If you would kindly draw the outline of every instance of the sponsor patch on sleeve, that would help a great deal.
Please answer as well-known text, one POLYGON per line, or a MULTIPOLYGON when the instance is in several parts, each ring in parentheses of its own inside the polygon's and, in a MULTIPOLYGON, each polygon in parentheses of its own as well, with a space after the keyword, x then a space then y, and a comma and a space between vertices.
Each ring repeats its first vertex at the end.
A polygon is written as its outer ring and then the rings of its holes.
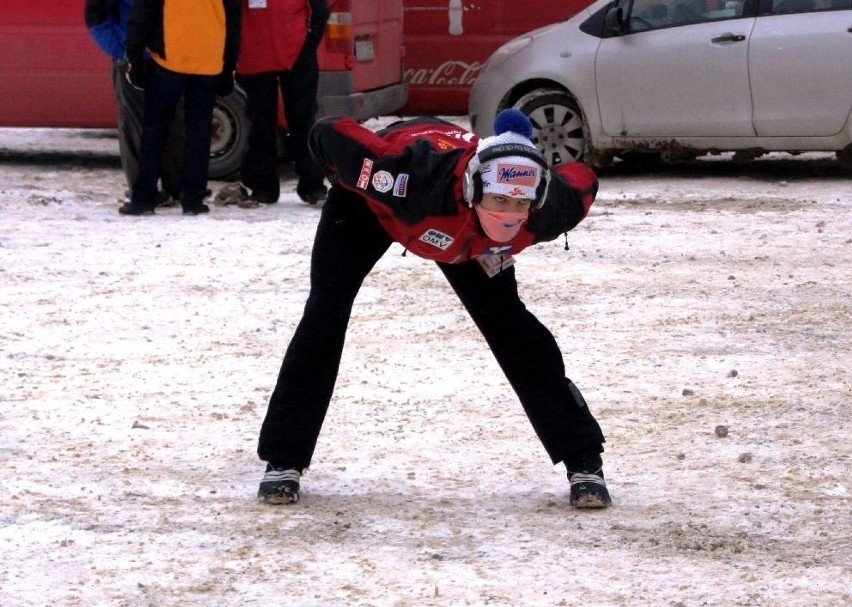
POLYGON ((446 250, 453 242, 453 238, 450 236, 436 229, 430 228, 419 237, 419 240, 436 247, 442 250, 446 250))
POLYGON ((397 197, 405 197, 407 194, 407 190, 409 178, 409 174, 402 173, 397 176, 394 186, 393 191, 393 195, 397 197))
POLYGON ((366 190, 369 183, 371 172, 372 174, 373 161, 367 158, 364 158, 358 180, 355 186, 360 189, 366 190))
POLYGON ((372 185, 375 190, 381 193, 385 193, 391 190, 394 184, 394 178, 392 174, 384 170, 380 170, 373 175, 372 180, 372 185))

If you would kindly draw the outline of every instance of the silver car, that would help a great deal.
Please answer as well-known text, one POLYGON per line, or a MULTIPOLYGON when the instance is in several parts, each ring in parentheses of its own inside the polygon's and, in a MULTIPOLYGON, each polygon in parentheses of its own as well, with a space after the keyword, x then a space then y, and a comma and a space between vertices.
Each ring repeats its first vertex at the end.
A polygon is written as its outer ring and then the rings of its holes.
POLYGON ((852 0, 599 0, 570 19, 531 32, 506 43, 491 55, 472 87, 469 110, 472 130, 480 136, 491 135, 494 116, 505 107, 516 107, 532 118, 535 142, 553 164, 580 159, 597 166, 651 152, 673 162, 708 153, 735 151, 735 158, 753 158, 770 151, 834 151, 843 165, 852 166, 852 0))

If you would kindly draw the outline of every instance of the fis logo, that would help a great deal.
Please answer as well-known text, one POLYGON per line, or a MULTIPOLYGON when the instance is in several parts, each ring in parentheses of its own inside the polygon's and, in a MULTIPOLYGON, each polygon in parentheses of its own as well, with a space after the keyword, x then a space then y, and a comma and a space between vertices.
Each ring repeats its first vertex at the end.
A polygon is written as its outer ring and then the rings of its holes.
POLYGON ((419 237, 419 240, 436 247, 442 250, 446 250, 453 242, 453 238, 450 236, 435 229, 430 228, 419 237))
POLYGON ((392 174, 384 170, 380 170, 373 176, 372 181, 373 188, 380 193, 386 193, 392 189, 394 182, 394 178, 392 174))
POLYGON ((357 182, 356 187, 360 189, 366 190, 368 185, 373 165, 373 161, 367 158, 364 158, 362 165, 360 174, 357 182))

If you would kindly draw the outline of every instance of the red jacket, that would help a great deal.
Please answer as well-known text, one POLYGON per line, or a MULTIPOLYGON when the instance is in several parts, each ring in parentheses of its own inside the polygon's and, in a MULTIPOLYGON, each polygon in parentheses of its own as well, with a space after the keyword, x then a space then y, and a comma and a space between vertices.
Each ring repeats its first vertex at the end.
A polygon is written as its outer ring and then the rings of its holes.
POLYGON ((462 177, 469 161, 475 152, 478 138, 462 128, 436 118, 424 117, 396 123, 377 133, 368 130, 349 117, 327 117, 319 120, 310 132, 309 145, 313 156, 339 186, 362 195, 387 232, 410 252, 427 259, 448 263, 459 263, 478 256, 514 254, 537 242, 552 240, 576 226, 587 214, 597 192, 597 180, 592 170, 582 163, 563 164, 552 170, 546 202, 540 209, 532 209, 527 221, 514 239, 503 244, 489 239, 481 229, 475 211, 463 200, 462 177))
POLYGON ((258 8, 250 8, 256 3, 252 0, 242 0, 242 42, 237 69, 238 74, 248 75, 260 73, 285 71, 292 68, 303 47, 306 43, 316 48, 321 40, 329 14, 329 8, 326 0, 265 0, 265 6, 258 8))

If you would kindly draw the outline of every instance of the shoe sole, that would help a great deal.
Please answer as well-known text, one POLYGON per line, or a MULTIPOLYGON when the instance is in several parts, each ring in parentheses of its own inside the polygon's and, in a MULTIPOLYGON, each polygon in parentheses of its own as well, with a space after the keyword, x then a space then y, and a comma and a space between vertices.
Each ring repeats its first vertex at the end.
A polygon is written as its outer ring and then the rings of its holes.
POLYGON ((138 211, 134 210, 130 211, 125 211, 119 210, 120 215, 129 217, 148 216, 154 215, 155 213, 153 209, 145 209, 147 210, 138 211))
POLYGON ((611 502, 603 500, 599 495, 590 494, 583 496, 577 500, 571 502, 571 505, 576 508, 583 509, 595 509, 606 508, 610 506, 611 502))
POLYGON ((276 494, 258 495, 258 500, 266 504, 275 505, 285 505, 294 504, 299 501, 299 493, 282 493, 280 494, 276 494))

